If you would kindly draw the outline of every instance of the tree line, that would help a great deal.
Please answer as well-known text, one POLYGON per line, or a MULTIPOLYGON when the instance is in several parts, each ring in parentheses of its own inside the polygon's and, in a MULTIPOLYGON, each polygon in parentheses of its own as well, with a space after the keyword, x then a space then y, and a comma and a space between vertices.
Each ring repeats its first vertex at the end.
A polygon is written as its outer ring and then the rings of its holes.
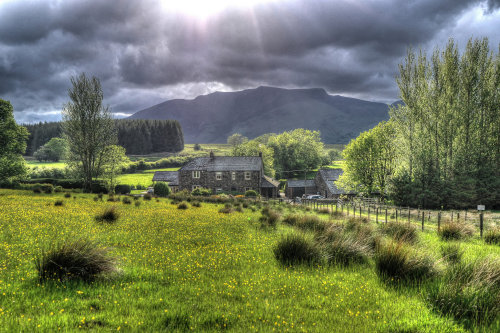
POLYGON ((390 111, 390 121, 362 134, 348 145, 344 152, 346 168, 341 181, 344 187, 369 194, 379 193, 388 197, 398 205, 419 206, 429 208, 468 208, 481 203, 493 208, 500 206, 500 54, 490 50, 487 39, 470 39, 462 53, 454 41, 450 40, 444 50, 436 49, 430 57, 421 51, 408 50, 406 58, 400 66, 397 81, 403 103, 390 111))
MULTIPOLYGON (((118 144, 126 149, 126 154, 144 155, 159 152, 176 152, 184 150, 184 139, 182 129, 178 121, 174 120, 135 120, 121 119, 119 120, 114 120, 117 132, 118 144)), ((44 145, 54 138, 62 136, 62 122, 40 122, 35 124, 28 124, 22 125, 28 129, 29 134, 26 152, 26 156, 32 156, 44 145)))

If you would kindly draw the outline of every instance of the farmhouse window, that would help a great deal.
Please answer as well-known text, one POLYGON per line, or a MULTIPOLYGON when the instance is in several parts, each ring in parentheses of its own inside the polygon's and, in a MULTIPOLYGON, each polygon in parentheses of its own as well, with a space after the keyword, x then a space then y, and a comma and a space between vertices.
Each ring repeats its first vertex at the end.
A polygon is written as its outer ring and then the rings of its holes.
POLYGON ((233 181, 236 180, 236 172, 232 172, 231 175, 233 181))
POLYGON ((216 172, 216 180, 222 180, 222 172, 216 172))
POLYGON ((246 173, 245 171, 245 180, 251 180, 251 173, 247 171, 246 173))
POLYGON ((199 180, 200 176, 200 171, 193 171, 192 174, 192 178, 198 178, 199 180))

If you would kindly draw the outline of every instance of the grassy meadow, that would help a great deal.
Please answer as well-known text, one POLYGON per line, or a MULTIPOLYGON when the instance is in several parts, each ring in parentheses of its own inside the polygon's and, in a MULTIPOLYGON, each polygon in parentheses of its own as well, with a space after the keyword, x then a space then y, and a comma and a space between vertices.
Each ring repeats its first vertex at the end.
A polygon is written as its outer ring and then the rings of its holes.
MULTIPOLYGON (((62 194, 36 194, 28 191, 0 190, 0 331, 45 331, 91 329, 98 331, 122 330, 127 331, 235 331, 352 332, 466 332, 465 326, 431 310, 425 299, 424 286, 395 286, 381 280, 375 272, 373 261, 344 268, 319 264, 288 267, 278 263, 272 251, 283 236, 298 232, 288 225, 281 224, 276 228, 261 228, 261 212, 251 206, 243 211, 224 214, 218 211, 223 205, 204 203, 198 208, 188 203, 188 209, 182 211, 168 199, 134 200, 129 203, 100 201, 94 195, 73 193, 69 199, 62 194), (119 271, 91 282, 39 282, 33 259, 56 244, 77 239, 89 239, 111 249, 110 254, 118 259, 119 271), (97 222, 94 217, 110 206, 115 206, 121 217, 114 223, 97 222), (62 200, 62 206, 53 205, 58 200, 62 200)), ((473 258, 489 254, 500 255, 500 246, 488 245, 476 237, 464 242, 465 258, 473 258)), ((437 248, 443 243, 432 230, 420 234, 419 250, 438 258, 437 248)), ((481 329, 486 331, 500 328, 499 320, 481 329)), ((320 215, 326 222, 330 216, 320 215)), ((288 212, 278 207, 284 216, 288 212)))

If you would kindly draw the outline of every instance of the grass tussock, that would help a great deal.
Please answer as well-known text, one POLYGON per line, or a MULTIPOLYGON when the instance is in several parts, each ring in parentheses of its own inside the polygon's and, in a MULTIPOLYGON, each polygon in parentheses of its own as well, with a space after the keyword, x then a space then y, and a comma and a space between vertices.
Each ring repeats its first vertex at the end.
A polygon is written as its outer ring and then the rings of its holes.
POLYGON ((116 207, 117 206, 112 206, 105 208, 103 212, 95 217, 96 221, 100 222, 113 223, 117 221, 120 216, 120 215, 116 207))
POLYGON ((443 240, 458 240, 466 238, 472 236, 474 231, 472 227, 462 222, 452 221, 445 221, 438 232, 439 237, 443 240))
POLYGON ((57 200, 54 202, 54 206, 63 206, 64 204, 63 200, 57 200))
POLYGON ((454 265, 450 266, 442 279, 430 287, 427 294, 427 300, 435 310, 442 314, 451 316, 468 328, 472 328, 476 325, 487 325, 500 316, 500 258, 487 257, 483 259, 477 259, 471 262, 454 265))
POLYGON ((377 247, 377 251, 375 257, 375 266, 377 274, 382 278, 389 281, 400 282, 417 282, 433 276, 435 273, 433 260, 431 258, 418 254, 411 248, 402 242, 389 241, 385 244, 381 244, 377 247))
POLYGON ((319 209, 318 212, 320 214, 330 214, 330 212, 331 212, 329 208, 323 207, 319 209))
POLYGON ((450 244, 446 244, 442 246, 441 247, 441 253, 442 255, 444 260, 451 264, 459 264, 462 260, 464 252, 459 243, 454 243, 450 244))
POLYGON ((416 228, 412 225, 405 223, 389 222, 389 223, 381 225, 381 232, 391 237, 396 241, 399 242, 399 241, 414 244, 418 241, 418 234, 416 228))
POLYGON ((313 264, 321 260, 321 255, 320 251, 313 241, 302 234, 290 234, 283 237, 278 243, 274 249, 274 253, 275 257, 281 264, 285 265, 308 264, 313 264))
POLYGON ((233 208, 232 204, 228 203, 226 203, 223 208, 219 209, 219 211, 220 213, 229 214, 233 212, 233 208))
POLYGON ((71 198, 71 193, 68 193, 68 192, 64 194, 64 197, 67 198, 71 198))
POLYGON ((287 214, 283 219, 283 223, 287 224, 288 225, 292 226, 296 225, 298 221, 302 218, 302 215, 298 214, 287 214))
POLYGON ((187 210, 189 207, 187 203, 186 202, 182 202, 177 205, 177 209, 183 210, 187 210))
POLYGON ((495 227, 497 228, 494 228, 487 230, 484 237, 484 241, 489 244, 493 244, 500 245, 500 229, 499 227, 495 227))
POLYGON ((111 273, 116 271, 116 260, 109 255, 109 249, 101 247, 97 243, 87 240, 79 240, 72 242, 67 242, 54 247, 46 252, 41 253, 35 260, 36 267, 40 281, 54 280, 58 281, 81 280, 88 282, 92 281, 99 275, 111 273))
POLYGON ((145 195, 144 193, 143 200, 150 201, 152 199, 152 195, 150 193, 146 193, 145 195))
POLYGON ((279 212, 269 208, 268 205, 261 210, 262 216, 258 219, 261 223, 261 227, 266 228, 276 228, 281 218, 281 214, 279 212))
POLYGON ((193 201, 191 205, 194 207, 198 207, 198 208, 202 206, 200 201, 193 201))
POLYGON ((322 236, 318 242, 326 257, 328 263, 337 265, 348 266, 354 263, 364 263, 371 256, 372 250, 370 246, 367 243, 351 234, 330 228, 323 238, 322 236))
POLYGON ((297 222, 295 225, 298 229, 305 231, 311 231, 320 233, 325 231, 327 228, 329 223, 327 222, 315 215, 303 215, 297 222))
POLYGON ((122 198, 122 203, 125 204, 131 204, 132 202, 129 197, 126 196, 122 198))

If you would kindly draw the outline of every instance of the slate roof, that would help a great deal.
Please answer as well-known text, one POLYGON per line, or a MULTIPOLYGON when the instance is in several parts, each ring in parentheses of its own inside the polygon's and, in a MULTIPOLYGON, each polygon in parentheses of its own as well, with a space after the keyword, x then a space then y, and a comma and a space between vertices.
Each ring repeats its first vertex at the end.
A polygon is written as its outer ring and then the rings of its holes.
POLYGON ((298 188, 303 187, 301 188, 308 187, 316 187, 315 181, 313 180, 288 180, 287 183, 287 187, 294 188, 298 188))
POLYGON ((179 184, 179 176, 178 171, 156 171, 153 177, 153 181, 164 181, 169 183, 169 185, 174 186, 178 186, 179 184))
POLYGON ((335 186, 335 181, 337 181, 339 177, 339 176, 343 174, 343 170, 341 169, 321 169, 318 171, 320 174, 322 179, 326 184, 326 185, 331 193, 332 194, 344 194, 345 192, 341 189, 337 188, 336 184, 335 186))
POLYGON ((278 180, 275 180, 270 177, 263 175, 261 183, 261 187, 264 188, 274 188, 279 187, 280 183, 278 180))
POLYGON ((188 171, 193 171, 197 170, 204 171, 260 171, 262 167, 262 158, 258 156, 216 156, 212 157, 198 157, 185 165, 179 170, 188 171))

